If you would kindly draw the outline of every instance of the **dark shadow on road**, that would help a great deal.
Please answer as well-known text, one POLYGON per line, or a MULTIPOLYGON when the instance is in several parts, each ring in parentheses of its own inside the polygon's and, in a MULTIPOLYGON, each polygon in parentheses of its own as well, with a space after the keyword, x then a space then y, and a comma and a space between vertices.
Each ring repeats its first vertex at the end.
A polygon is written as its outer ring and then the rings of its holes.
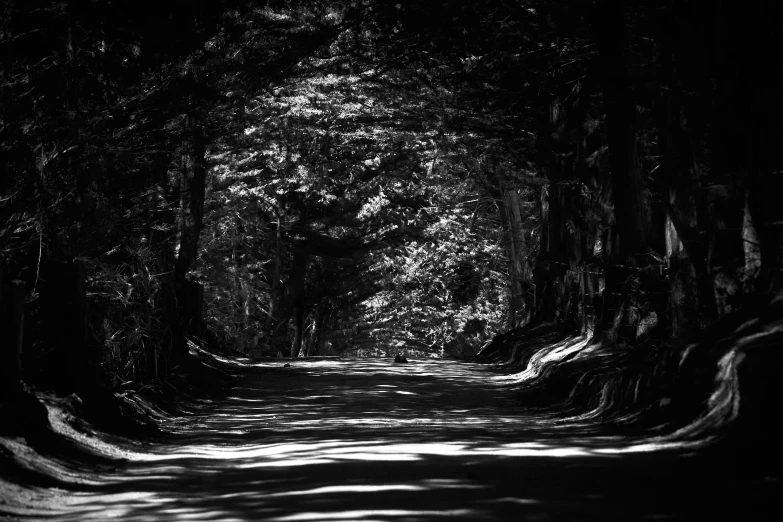
POLYGON ((656 446, 654 437, 616 433, 596 421, 581 420, 556 411, 545 414, 527 409, 505 376, 480 365, 437 360, 418 360, 402 366, 383 360, 325 358, 294 362, 290 369, 277 362, 264 363, 241 379, 223 401, 197 401, 190 404, 191 415, 171 421, 166 440, 144 452, 130 452, 128 462, 116 472, 103 471, 49 514, 39 512, 38 517, 61 520, 259 520, 304 521, 351 520, 408 521, 450 519, 473 520, 660 520, 723 519, 742 510, 742 519, 763 520, 775 512, 769 500, 779 483, 774 479, 751 482, 738 475, 730 458, 697 448, 656 446))

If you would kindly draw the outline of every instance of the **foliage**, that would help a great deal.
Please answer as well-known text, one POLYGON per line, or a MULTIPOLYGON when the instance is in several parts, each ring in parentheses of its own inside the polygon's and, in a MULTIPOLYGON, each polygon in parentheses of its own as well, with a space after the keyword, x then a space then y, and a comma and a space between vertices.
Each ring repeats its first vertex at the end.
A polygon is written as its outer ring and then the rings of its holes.
POLYGON ((419 241, 413 241, 392 252, 380 252, 374 256, 376 262, 369 270, 383 280, 382 290, 362 303, 364 327, 369 328, 368 334, 371 340, 387 347, 387 351, 397 350, 456 356, 471 356, 488 339, 503 329, 505 318, 505 277, 500 266, 501 250, 496 230, 489 227, 471 227, 472 213, 469 209, 457 207, 448 213, 432 207, 423 211, 435 214, 419 241))
MULTIPOLYGON (((567 5, 551 0, 509 3, 478 0, 415 3, 230 0, 164 4, 68 0, 4 3, 0 68, 0 251, 4 273, 27 280, 34 317, 43 263, 80 257, 89 266, 90 333, 105 350, 104 370, 117 379, 145 378, 152 360, 167 362, 189 334, 246 354, 327 353, 420 350, 434 354, 469 355, 495 334, 528 320, 557 322, 562 328, 610 330, 612 339, 635 342, 639 325, 669 316, 675 331, 695 332, 779 280, 778 213, 761 181, 778 161, 761 149, 733 151, 733 130, 769 120, 756 109, 771 101, 739 80, 711 72, 740 61, 725 49, 684 51, 694 39, 683 26, 710 35, 711 27, 682 8, 634 2, 621 8, 604 1, 567 5), (206 332, 185 323, 186 285, 196 280, 206 287, 206 332), (675 269, 676 278, 663 274, 664 256, 675 269), (739 97, 747 111, 730 108, 739 97), (685 322, 686 307, 699 317, 685 322)), ((44 360, 47 350, 40 339, 30 341, 34 356, 44 360)), ((777 134, 766 124, 759 127, 769 150, 777 134)), ((719 6, 709 11, 728 24, 732 10, 719 6)))
MULTIPOLYGON (((437 225, 436 204, 445 207, 459 203, 468 190, 482 190, 471 182, 451 183, 447 169, 463 156, 439 151, 442 143, 431 130, 418 130, 411 119, 421 101, 368 81, 361 75, 310 77, 255 101, 243 136, 215 158, 211 222, 202 258, 209 271, 208 280, 217 280, 219 271, 231 266, 223 278, 226 284, 213 286, 212 300, 224 312, 213 317, 237 346, 256 348, 267 343, 265 322, 272 296, 276 243, 276 216, 280 215, 285 254, 283 273, 290 272, 293 252, 312 231, 340 243, 343 253, 316 251, 311 274, 331 269, 328 258, 369 254, 368 260, 337 278, 345 282, 327 287, 308 276, 308 302, 314 311, 322 299, 344 312, 333 317, 335 331, 346 332, 345 325, 375 321, 359 312, 344 315, 349 309, 386 284, 398 285, 386 270, 379 274, 377 256, 384 256, 405 272, 405 259, 431 256, 429 276, 445 279, 454 278, 455 255, 471 251, 470 236, 457 237, 455 228, 471 219, 459 209, 451 218, 453 231, 447 234, 445 224, 437 225), (406 242, 420 239, 429 246, 441 245, 430 253, 402 246, 406 242), (365 288, 355 288, 358 273, 362 273, 365 288), (229 321, 230 310, 243 321, 229 321), (444 274, 436 275, 436 267, 447 268, 444 274)), ((455 338, 468 320, 469 307, 456 314, 450 302, 445 316, 427 314, 413 321, 432 323, 431 331, 411 334, 410 341, 436 352, 455 338)), ((483 245, 481 262, 469 255, 461 262, 487 266, 489 253, 497 254, 495 246, 483 245)), ((349 327, 352 339, 348 345, 335 338, 334 345, 343 350, 372 340, 359 336, 349 327)), ((479 311, 483 331, 502 311, 479 311)), ((500 282, 497 278, 485 278, 487 296, 496 294, 500 282)), ((401 328, 413 319, 399 317, 401 328)), ((409 313, 398 310, 397 315, 416 314, 414 305, 409 313)), ((397 319, 386 319, 397 326, 397 319)))

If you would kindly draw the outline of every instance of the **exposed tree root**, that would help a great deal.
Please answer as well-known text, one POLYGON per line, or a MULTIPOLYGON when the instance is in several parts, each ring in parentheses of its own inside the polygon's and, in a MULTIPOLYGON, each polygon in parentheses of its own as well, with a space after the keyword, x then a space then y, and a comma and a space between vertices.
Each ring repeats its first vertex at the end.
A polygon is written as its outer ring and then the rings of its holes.
POLYGON ((722 440, 755 449, 756 453, 780 453, 774 449, 772 411, 780 404, 781 392, 774 379, 783 369, 783 299, 776 299, 747 307, 706 331, 697 339, 654 347, 646 346, 632 347, 589 342, 585 337, 568 337, 556 334, 550 324, 516 330, 499 337, 476 357, 477 361, 501 363, 507 371, 515 371, 520 402, 530 407, 556 408, 582 418, 595 418, 634 430, 649 430, 671 440, 722 440))

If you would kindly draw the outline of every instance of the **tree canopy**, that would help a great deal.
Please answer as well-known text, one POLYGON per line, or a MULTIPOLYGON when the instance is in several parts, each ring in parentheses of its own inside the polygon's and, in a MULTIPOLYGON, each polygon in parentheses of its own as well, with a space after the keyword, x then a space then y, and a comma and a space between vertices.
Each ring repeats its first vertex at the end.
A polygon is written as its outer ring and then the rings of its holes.
MULTIPOLYGON (((252 355, 390 354, 412 351, 434 355, 471 356, 503 331, 546 322, 624 346, 671 347, 750 302, 780 290, 782 212, 773 199, 783 171, 774 152, 780 103, 770 90, 782 43, 767 29, 780 8, 760 1, 748 9, 704 2, 650 3, 461 0, 411 3, 235 0, 163 3, 77 0, 4 1, 2 5, 0 94, 0 252, 4 277, 26 281, 30 331, 46 322, 55 264, 79 260, 87 267, 87 341, 98 350, 103 378, 146 378, 172 363, 193 341, 252 355)), ((56 365, 60 340, 29 334, 25 351, 38 369, 56 365)))

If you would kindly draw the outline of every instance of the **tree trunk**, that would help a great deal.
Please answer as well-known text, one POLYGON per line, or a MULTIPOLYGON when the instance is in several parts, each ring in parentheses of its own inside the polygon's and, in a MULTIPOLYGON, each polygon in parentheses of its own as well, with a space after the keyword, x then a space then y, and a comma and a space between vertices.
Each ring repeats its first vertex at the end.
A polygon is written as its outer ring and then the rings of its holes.
POLYGON ((636 106, 631 94, 628 75, 629 61, 624 9, 611 2, 605 2, 595 26, 603 81, 603 96, 606 113, 606 129, 611 177, 612 197, 616 222, 615 235, 607 239, 611 248, 604 248, 605 273, 604 308, 599 332, 609 342, 617 341, 619 335, 623 341, 633 342, 638 321, 638 316, 631 301, 639 287, 638 269, 648 264, 643 256, 649 251, 650 226, 649 203, 646 195, 636 143, 636 106))
POLYGON ((184 146, 182 168, 180 172, 182 190, 180 192, 181 210, 179 226, 179 248, 173 274, 173 283, 175 288, 177 317, 176 323, 172 325, 173 337, 172 349, 175 356, 188 355, 186 339, 188 325, 186 315, 188 292, 186 276, 197 260, 199 240, 203 224, 207 169, 206 162, 206 141, 201 118, 193 111, 187 119, 190 132, 189 143, 184 146))
POLYGON ((636 141, 636 107, 631 95, 628 74, 628 43, 625 31, 625 13, 611 2, 607 2, 598 30, 599 51, 604 82, 604 104, 606 112, 607 142, 610 161, 612 191, 619 243, 616 253, 620 262, 636 265, 636 255, 647 253, 649 238, 649 203, 646 199, 636 141))
POLYGON ((98 352, 91 347, 87 338, 87 319, 85 273, 84 263, 78 259, 59 262, 47 262, 43 265, 41 279, 46 282, 41 288, 41 315, 46 327, 45 341, 52 353, 55 364, 51 380, 57 388, 63 391, 82 391, 96 384, 99 361, 98 352))
MULTIPOLYGON (((663 87, 656 104, 666 221, 667 256, 669 264, 670 308, 675 339, 696 335, 725 315, 741 306, 746 297, 747 266, 758 263, 752 259, 754 249, 745 243, 753 234, 764 244, 762 227, 755 226, 765 218, 753 213, 759 186, 754 173, 769 173, 764 157, 766 138, 764 121, 754 120, 754 106, 751 94, 760 81, 754 79, 753 61, 747 58, 756 56, 751 41, 744 37, 751 28, 752 9, 728 4, 698 5, 706 13, 693 17, 696 6, 672 2, 665 12, 672 18, 671 29, 660 42, 656 57, 659 82, 663 87), (688 92, 707 92, 705 85, 714 85, 715 97, 693 96, 688 92)), ((767 180, 765 175, 765 192, 772 193, 767 180)))
POLYGON ((526 290, 530 287, 526 245, 517 189, 509 187, 503 187, 502 192, 501 212, 509 269, 509 319, 508 330, 514 329, 528 322, 532 307, 532 300, 527 294, 526 290))
POLYGON ((24 312, 25 282, 18 280, 4 281, 2 266, 0 268, 0 399, 16 397, 22 390, 22 375, 21 360, 24 326, 24 312))
POLYGON ((231 254, 233 274, 233 294, 236 308, 242 309, 244 300, 242 284, 240 276, 241 267, 240 256, 241 258, 240 236, 239 229, 240 223, 238 215, 234 220, 234 225, 230 228, 231 240, 231 254))
POLYGON ((775 295, 783 291, 783 204, 779 201, 783 190, 783 162, 779 150, 783 140, 783 130, 780 123, 783 112, 783 101, 780 96, 779 79, 783 73, 783 37, 775 26, 783 15, 783 9, 778 1, 754 2, 752 12, 749 51, 743 58, 751 62, 752 70, 746 81, 750 81, 752 121, 749 126, 752 131, 748 206, 758 240, 760 252, 760 271, 756 278, 756 293, 763 295, 770 294, 775 295))
POLYGON ((302 348, 304 336, 304 330, 306 311, 304 299, 303 294, 294 305, 295 311, 295 336, 291 348, 291 358, 299 357, 302 353, 302 348))
POLYGON ((305 290, 306 274, 309 257, 307 253, 301 251, 301 249, 296 249, 294 255, 290 274, 287 282, 281 286, 279 303, 277 308, 279 317, 275 317, 270 338, 270 344, 274 350, 278 344, 279 338, 287 337, 287 328, 294 311, 298 312, 296 318, 296 335, 294 341, 289 350, 292 357, 298 357, 303 335, 302 329, 304 320, 301 314, 306 314, 305 303, 305 290), (294 346, 299 346, 295 353, 294 346))
POLYGON ((321 337, 325 335, 324 323, 326 319, 326 309, 320 304, 316 306, 313 320, 313 324, 311 338, 308 343, 308 347, 306 355, 308 357, 319 355, 319 349, 321 341, 321 337))
POLYGON ((189 117, 190 137, 191 143, 182 172, 183 188, 181 195, 182 200, 186 205, 181 216, 180 229, 180 241, 175 270, 178 280, 182 281, 197 259, 199 237, 203 227, 206 180, 207 171, 206 160, 206 144, 201 119, 194 112, 189 117))
POLYGON ((683 131, 684 110, 676 93, 680 88, 674 65, 673 48, 678 45, 674 40, 662 42, 656 57, 659 82, 662 86, 656 109, 658 116, 657 126, 659 130, 658 143, 664 203, 666 213, 665 230, 666 251, 669 279, 669 314, 671 318, 672 334, 675 340, 685 338, 709 324, 704 312, 712 308, 709 302, 703 302, 712 292, 705 291, 704 284, 706 265, 702 264, 705 256, 702 252, 701 239, 698 233, 695 213, 687 204, 691 199, 687 191, 691 174, 690 161, 693 156, 691 144, 683 131))
POLYGON ((313 355, 316 356, 323 356, 328 355, 327 350, 330 335, 332 327, 330 321, 332 317, 332 310, 328 312, 324 312, 318 330, 318 334, 316 338, 316 343, 313 355))
POLYGON ((270 293, 268 311, 267 329, 270 345, 273 344, 273 339, 274 335, 273 330, 275 319, 278 312, 278 307, 279 303, 282 298, 280 291, 280 283, 282 275, 282 261, 284 245, 282 235, 282 220, 281 215, 283 202, 279 196, 275 209, 276 217, 276 239, 274 265, 274 269, 270 286, 270 293))
POLYGON ((204 332, 204 324, 203 320, 204 310, 204 286, 196 281, 186 280, 184 287, 184 297, 183 301, 184 311, 183 316, 186 334, 196 336, 203 336, 204 332))

